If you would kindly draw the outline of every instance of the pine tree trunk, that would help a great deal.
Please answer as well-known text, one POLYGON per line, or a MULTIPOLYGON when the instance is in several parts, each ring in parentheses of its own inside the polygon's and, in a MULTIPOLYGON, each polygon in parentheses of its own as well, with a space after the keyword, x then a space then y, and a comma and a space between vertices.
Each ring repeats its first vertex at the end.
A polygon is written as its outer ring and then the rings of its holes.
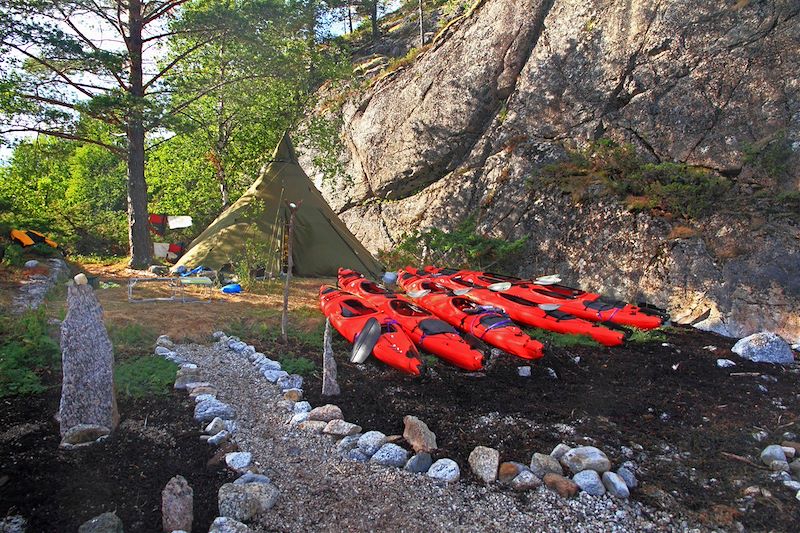
POLYGON ((131 0, 128 4, 129 26, 130 33, 127 44, 131 61, 130 68, 130 86, 129 91, 133 104, 127 117, 128 165, 128 202, 130 261, 131 267, 139 269, 147 268, 151 264, 153 251, 148 226, 147 189, 145 178, 145 136, 143 112, 144 98, 143 77, 142 6, 140 0, 131 0))
POLYGON ((379 37, 378 18, 378 0, 372 0, 370 7, 370 15, 372 31, 372 37, 373 41, 377 41, 379 37))

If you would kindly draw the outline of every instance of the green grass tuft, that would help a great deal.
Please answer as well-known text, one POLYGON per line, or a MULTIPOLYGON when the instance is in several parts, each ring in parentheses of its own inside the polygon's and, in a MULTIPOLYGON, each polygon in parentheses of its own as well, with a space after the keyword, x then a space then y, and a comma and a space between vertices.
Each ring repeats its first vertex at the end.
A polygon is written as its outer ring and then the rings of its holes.
POLYGON ((117 327, 112 327, 109 332, 110 338, 114 347, 115 358, 123 359, 149 353, 155 342, 158 337, 156 330, 148 326, 144 326, 136 323, 132 323, 117 327))
POLYGON ((641 344, 659 342, 659 343, 668 341, 666 332, 661 329, 643 330, 636 329, 627 340, 628 343, 636 343, 641 344))
POLYGON ((579 346, 594 347, 602 347, 602 345, 590 337, 585 335, 561 334, 546 330, 537 328, 526 328, 525 332, 532 338, 553 347, 557 347, 566 348, 579 346))
POLYGON ((305 376, 310 375, 316 368, 316 363, 305 357, 300 357, 286 356, 278 360, 281 364, 282 369, 290 374, 297 374, 305 376))
POLYGON ((177 365, 160 357, 154 356, 139 356, 117 364, 114 373, 115 384, 118 393, 129 397, 142 397, 152 395, 164 395, 170 391, 176 377, 177 365))

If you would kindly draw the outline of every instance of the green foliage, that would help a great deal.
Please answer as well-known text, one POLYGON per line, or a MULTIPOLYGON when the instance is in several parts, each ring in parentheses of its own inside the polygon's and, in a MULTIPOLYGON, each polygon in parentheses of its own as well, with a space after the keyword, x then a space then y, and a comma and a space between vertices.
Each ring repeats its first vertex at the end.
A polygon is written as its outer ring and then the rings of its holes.
POLYGON ((115 356, 119 359, 123 359, 144 353, 148 353, 154 345, 157 338, 158 334, 154 328, 149 326, 145 326, 138 323, 132 323, 124 325, 110 328, 109 336, 114 347, 115 356))
POLYGON ((305 376, 310 375, 316 368, 315 363, 309 359, 304 357, 293 357, 288 355, 281 358, 279 361, 283 370, 290 374, 299 374, 305 376))
POLYGON ((341 157, 344 150, 340 135, 343 122, 341 113, 335 111, 328 116, 314 116, 309 120, 306 131, 302 135, 300 139, 313 148, 315 154, 312 160, 315 167, 322 171, 323 177, 323 182, 329 182, 341 179, 346 183, 350 183, 351 179, 341 162, 341 157))
POLYGON ((117 392, 124 395, 136 398, 154 395, 163 395, 168 394, 174 381, 177 369, 177 365, 160 357, 154 356, 139 356, 117 364, 114 370, 114 379, 117 392))
POLYGON ((58 365, 59 346, 49 335, 47 328, 47 319, 43 308, 33 311, 29 311, 18 317, 3 317, 0 321, 0 397, 19 395, 35 394, 46 390, 40 379, 41 371, 58 365))
POLYGON ((415 259, 417 263, 425 261, 457 267, 475 267, 482 269, 511 258, 523 249, 527 236, 513 241, 489 237, 478 233, 475 216, 470 216, 449 232, 434 228, 429 228, 423 231, 418 230, 404 239, 397 248, 400 252, 399 257, 403 258, 402 254, 407 254, 415 259))
POLYGON ((745 144, 743 148, 744 158, 745 163, 754 167, 761 174, 765 177, 776 179, 784 178, 788 172, 790 159, 793 153, 792 148, 784 129, 771 137, 758 143, 745 144))
POLYGON ((548 345, 552 347, 567 348, 579 346, 592 347, 602 347, 602 345, 590 337, 585 335, 571 334, 560 334, 547 330, 536 328, 524 328, 525 332, 532 338, 548 345))
POLYGON ((448 0, 444 2, 442 9, 442 13, 447 16, 442 18, 446 21, 448 17, 449 18, 460 15, 466 12, 467 10, 473 2, 472 0, 448 0))
POLYGON ((627 340, 628 343, 645 344, 643 343, 667 342, 667 337, 666 332, 662 329, 645 330, 635 329, 627 340))
POLYGON ((721 204, 731 185, 729 181, 706 170, 679 163, 666 162, 657 164, 647 163, 637 155, 632 145, 620 145, 608 139, 600 139, 579 151, 569 152, 569 160, 544 166, 536 172, 531 181, 534 186, 541 184, 558 186, 577 201, 593 196, 613 194, 626 199, 626 203, 633 210, 656 209, 689 219, 696 219, 708 214, 721 204))
POLYGON ((2 260, 2 263, 7 266, 22 267, 25 261, 23 248, 17 244, 11 244, 6 247, 2 260))

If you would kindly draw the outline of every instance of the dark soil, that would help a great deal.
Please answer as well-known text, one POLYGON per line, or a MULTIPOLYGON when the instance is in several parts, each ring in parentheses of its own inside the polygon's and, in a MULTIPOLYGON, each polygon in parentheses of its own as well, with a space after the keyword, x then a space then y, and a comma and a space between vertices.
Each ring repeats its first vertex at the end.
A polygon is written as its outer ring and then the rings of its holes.
POLYGON ((0 399, 0 516, 20 514, 28 520, 28 532, 76 531, 82 523, 104 512, 114 512, 121 518, 126 532, 161 532, 161 490, 175 474, 186 478, 194 493, 194 531, 206 531, 217 514, 217 491, 223 485, 236 477, 217 463, 206 465, 215 451, 199 439, 198 423, 194 422, 192 401, 185 394, 175 393, 143 399, 118 398, 121 424, 105 441, 88 447, 67 451, 59 449, 59 428, 53 417, 59 406, 60 387, 56 383, 42 395, 0 399))
MULTIPOLYGON (((633 492, 633 498, 672 512, 680 511, 709 525, 731 526, 736 519, 749 529, 796 530, 800 512, 795 493, 771 478, 768 469, 759 467, 758 453, 768 444, 782 442, 784 432, 800 433, 797 375, 779 366, 751 363, 730 352, 732 340, 687 328, 669 328, 666 347, 661 340, 615 348, 593 347, 547 347, 545 358, 533 366, 532 378, 519 378, 516 368, 526 362, 503 354, 483 373, 469 374, 441 363, 435 364, 433 377, 418 379, 406 377, 373 360, 360 368, 347 362, 347 345, 338 342, 339 382, 344 394, 332 400, 320 397, 320 372, 307 378, 306 397, 314 405, 337 403, 351 422, 390 434, 403 434, 403 415, 417 415, 437 434, 438 456, 454 458, 465 469, 470 452, 477 444, 498 448, 502 459, 528 463, 533 452, 549 453, 559 442, 596 445, 605 451, 616 466, 630 457, 642 467, 641 487, 633 492), (764 486, 772 495, 743 499, 743 490, 752 485, 764 486), (723 369, 716 367, 716 359, 722 357, 737 361, 737 367, 723 369), (751 435, 762 428, 770 437, 760 444, 751 435), (735 459, 723 452, 749 458, 755 465, 735 459), (631 457, 622 456, 622 445, 634 449, 631 457), (716 353, 702 348, 709 344, 718 347, 716 353), (548 366, 557 373, 557 380, 548 375, 548 366), (756 376, 731 374, 753 372, 756 376)), ((321 366, 319 353, 306 354, 321 366)))

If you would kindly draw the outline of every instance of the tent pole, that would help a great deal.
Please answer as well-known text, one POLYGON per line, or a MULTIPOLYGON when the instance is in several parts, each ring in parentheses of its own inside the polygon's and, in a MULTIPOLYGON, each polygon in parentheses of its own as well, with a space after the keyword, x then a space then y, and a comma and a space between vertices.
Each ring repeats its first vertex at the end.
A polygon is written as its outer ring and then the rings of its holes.
POLYGON ((289 288, 293 266, 292 251, 293 229, 296 212, 303 200, 297 203, 286 202, 289 209, 290 213, 287 231, 287 268, 283 298, 283 308, 281 322, 281 332, 284 345, 288 343, 288 308, 289 288))

